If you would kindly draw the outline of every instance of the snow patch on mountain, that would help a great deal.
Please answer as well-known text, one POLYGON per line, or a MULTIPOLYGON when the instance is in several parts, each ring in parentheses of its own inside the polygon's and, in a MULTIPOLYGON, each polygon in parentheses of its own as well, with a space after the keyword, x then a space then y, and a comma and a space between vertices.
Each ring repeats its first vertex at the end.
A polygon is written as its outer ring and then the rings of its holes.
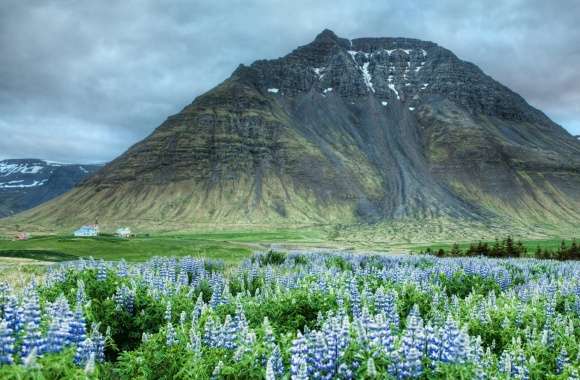
POLYGON ((376 91, 375 90, 372 83, 372 79, 371 75, 368 70, 369 62, 365 62, 362 67, 363 78, 368 89, 374 93, 376 91))
POLYGON ((389 89, 391 89, 396 95, 397 99, 401 100, 400 99, 400 97, 398 91, 396 89, 394 84, 390 83, 388 85, 389 89))
POLYGON ((0 176, 6 176, 14 174, 36 174, 43 170, 45 166, 40 166, 32 164, 33 165, 25 164, 13 164, 2 161, 0 164, 0 176))
POLYGON ((10 181, 6 183, 0 183, 0 189, 19 188, 30 188, 45 185, 48 180, 49 179, 44 179, 40 180, 34 180, 32 183, 28 184, 22 184, 23 180, 15 181, 10 181))

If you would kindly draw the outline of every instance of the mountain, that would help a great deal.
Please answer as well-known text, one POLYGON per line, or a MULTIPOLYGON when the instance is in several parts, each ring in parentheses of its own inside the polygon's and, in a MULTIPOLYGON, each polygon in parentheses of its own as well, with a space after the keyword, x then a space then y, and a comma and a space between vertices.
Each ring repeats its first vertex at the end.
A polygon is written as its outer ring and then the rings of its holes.
POLYGON ((269 226, 294 225, 334 225, 380 226, 408 221, 418 232, 439 223, 434 233, 447 229, 448 222, 474 224, 485 228, 521 225, 530 227, 572 225, 580 220, 580 142, 510 89, 494 80, 473 64, 462 60, 436 43, 407 38, 362 38, 347 40, 326 29, 312 42, 278 59, 256 61, 248 66, 240 65, 229 78, 168 119, 151 134, 64 196, 23 215, 22 221, 68 226, 97 218, 104 224, 128 223, 146 228, 185 229, 201 225, 269 226))
POLYGON ((0 161, 0 218, 12 215, 31 208, 50 200, 68 191, 83 179, 99 169, 102 165, 81 165, 56 163, 37 159, 9 159, 0 161))

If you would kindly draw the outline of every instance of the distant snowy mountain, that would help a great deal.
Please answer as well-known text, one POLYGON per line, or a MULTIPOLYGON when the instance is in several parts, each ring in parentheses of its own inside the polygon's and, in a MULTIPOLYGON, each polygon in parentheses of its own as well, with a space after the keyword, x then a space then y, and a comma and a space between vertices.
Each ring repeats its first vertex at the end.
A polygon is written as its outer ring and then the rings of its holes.
POLYGON ((0 217, 6 217, 33 207, 56 197, 69 190, 86 177, 97 171, 102 166, 93 164, 87 165, 67 164, 35 159, 9 159, 0 161, 0 217))

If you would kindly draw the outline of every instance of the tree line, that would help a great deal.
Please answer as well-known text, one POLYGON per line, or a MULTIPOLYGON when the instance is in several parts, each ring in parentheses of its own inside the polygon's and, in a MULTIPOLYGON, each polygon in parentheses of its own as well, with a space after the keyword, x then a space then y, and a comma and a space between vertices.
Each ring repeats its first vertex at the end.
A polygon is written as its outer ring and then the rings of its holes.
POLYGON ((441 257, 483 256, 500 258, 521 257, 531 257, 541 259, 568 260, 580 260, 580 247, 575 238, 570 244, 563 240, 557 249, 540 248, 539 244, 535 250, 530 250, 519 240, 515 240, 510 236, 503 239, 496 239, 494 243, 483 242, 473 243, 463 250, 456 242, 450 249, 445 249, 441 248, 437 249, 428 248, 420 253, 435 255, 441 257))

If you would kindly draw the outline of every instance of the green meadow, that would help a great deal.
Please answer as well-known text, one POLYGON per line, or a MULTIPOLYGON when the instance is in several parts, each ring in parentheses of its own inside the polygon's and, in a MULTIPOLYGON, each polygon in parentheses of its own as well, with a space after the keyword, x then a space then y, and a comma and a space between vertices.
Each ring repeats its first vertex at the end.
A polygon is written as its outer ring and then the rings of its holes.
POLYGON ((281 230, 269 232, 255 232, 251 231, 237 232, 197 233, 157 235, 142 235, 128 239, 124 239, 106 235, 97 237, 79 237, 56 235, 41 236, 33 237, 25 241, 17 241, 9 239, 0 239, 0 258, 10 258, 29 259, 53 262, 72 260, 82 257, 92 257, 96 259, 112 260, 143 261, 154 256, 189 256, 221 259, 228 263, 235 263, 242 260, 254 251, 266 250, 270 249, 272 245, 289 243, 294 244, 315 244, 320 241, 320 236, 310 231, 292 230, 281 230))
MULTIPOLYGON (((189 256, 221 259, 230 264, 234 264, 249 256, 254 251, 264 251, 274 248, 296 248, 325 247, 343 249, 357 249, 404 252, 419 252, 429 247, 433 250, 448 249, 452 246, 453 242, 415 245, 411 244, 374 244, 359 246, 354 242, 337 241, 330 239, 322 230, 310 229, 299 229, 287 230, 282 229, 269 231, 230 231, 170 234, 144 234, 128 239, 119 238, 109 235, 79 238, 68 235, 58 235, 36 236, 26 241, 17 241, 5 238, 0 240, 0 262, 9 264, 10 258, 52 262, 72 260, 82 257, 92 257, 96 259, 112 260, 143 261, 153 256, 189 256)), ((539 240, 521 240, 530 252, 539 247, 554 250, 559 247, 561 240, 555 238, 539 240)), ((457 243, 462 249, 477 241, 465 241, 457 243)), ((493 245, 493 240, 488 242, 493 245)), ((567 243, 572 242, 568 238, 567 243)))

